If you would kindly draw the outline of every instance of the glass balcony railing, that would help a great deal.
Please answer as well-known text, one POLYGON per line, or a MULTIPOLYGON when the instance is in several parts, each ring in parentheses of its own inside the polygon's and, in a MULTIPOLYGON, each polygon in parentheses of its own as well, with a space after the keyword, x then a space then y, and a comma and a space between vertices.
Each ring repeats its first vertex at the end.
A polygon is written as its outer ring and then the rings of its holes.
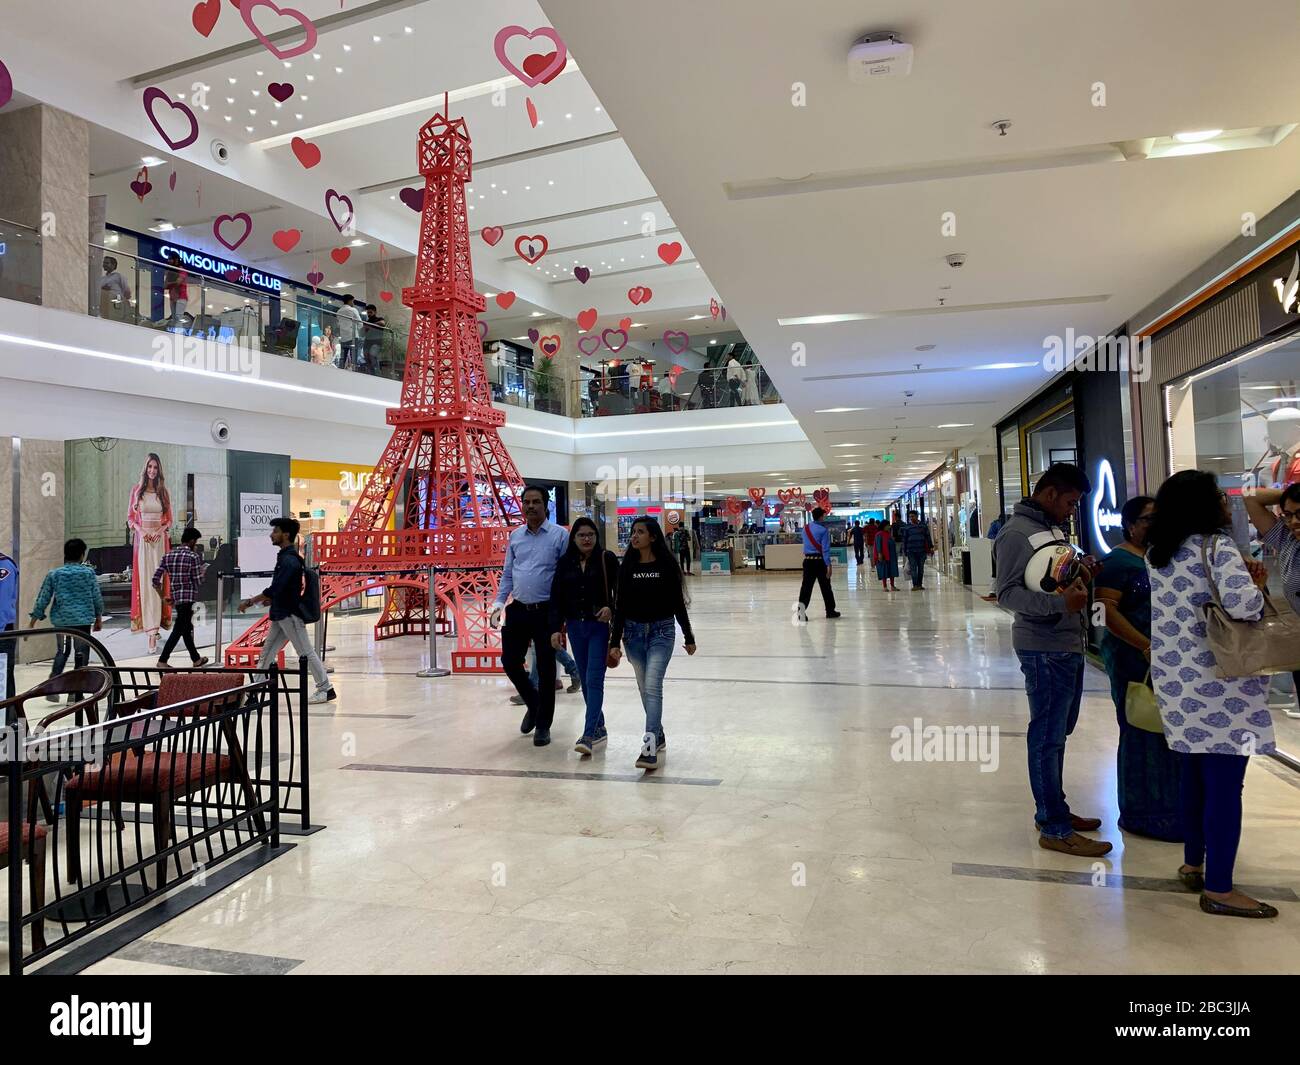
POLYGON ((177 270, 176 266, 93 244, 89 250, 91 276, 99 279, 88 312, 95 316, 158 330, 228 342, 259 343, 263 352, 398 380, 403 376, 408 336, 405 330, 366 324, 364 310, 360 327, 340 318, 340 304, 328 295, 293 286, 270 294, 240 283, 177 270), (345 348, 342 335, 355 329, 358 338, 345 348))
POLYGON ((571 413, 568 393, 569 385, 554 374, 539 373, 536 369, 517 366, 507 362, 497 362, 489 358, 488 369, 493 401, 512 406, 518 406, 560 415, 574 417, 579 415, 571 413))
POLYGON ((42 262, 41 239, 38 231, 28 226, 0 218, 0 298, 9 299, 39 305, 42 301, 42 262))
POLYGON ((755 362, 749 362, 739 369, 720 367, 683 371, 669 389, 662 382, 652 382, 636 373, 593 377, 587 383, 582 405, 582 416, 589 417, 710 409, 780 403, 779 394, 765 370, 755 362))

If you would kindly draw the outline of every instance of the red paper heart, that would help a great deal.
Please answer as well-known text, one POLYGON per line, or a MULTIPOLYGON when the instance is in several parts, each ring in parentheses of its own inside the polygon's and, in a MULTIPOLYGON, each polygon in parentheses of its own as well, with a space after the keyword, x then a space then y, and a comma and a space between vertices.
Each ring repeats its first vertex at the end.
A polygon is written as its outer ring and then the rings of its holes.
POLYGON ((619 321, 619 328, 624 331, 626 331, 630 329, 632 325, 632 320, 629 316, 624 318, 619 321))
POLYGON ((778 500, 784 505, 788 505, 794 497, 793 491, 788 489, 779 489, 777 492, 778 500))
POLYGON ((303 234, 297 229, 277 230, 273 235, 273 243, 282 252, 289 253, 299 242, 303 234))
POLYGON ((494 246, 501 240, 504 233, 503 227, 497 226, 488 226, 481 229, 480 234, 485 243, 490 246, 494 246))
POLYGON ((531 98, 526 98, 526 109, 529 119, 531 127, 535 129, 538 124, 538 115, 537 110, 531 98))
POLYGON ((653 294, 651 288, 644 286, 635 286, 628 291, 629 300, 635 305, 641 305, 649 302, 653 294))
POLYGON ((535 264, 549 251, 549 244, 547 238, 541 234, 536 236, 521 236, 517 238, 514 244, 517 255, 531 266, 535 264), (540 250, 536 249, 540 244, 540 250))
POLYGON ((830 496, 830 492, 828 488, 820 488, 814 491, 813 496, 814 502, 824 507, 829 504, 830 496))
POLYGON ((331 257, 337 264, 342 265, 346 263, 350 257, 351 251, 350 247, 345 246, 331 249, 331 257))
POLYGON ((598 319, 598 312, 594 307, 589 309, 579 312, 577 319, 578 325, 583 331, 587 331, 591 329, 598 319))
POLYGON ((606 347, 612 352, 617 353, 625 347, 628 341, 628 335, 624 329, 615 330, 605 329, 602 334, 602 339, 606 347), (621 340, 617 346, 611 343, 611 337, 618 338, 621 340))
POLYGON ((670 265, 676 262, 682 252, 683 248, 681 242, 661 243, 658 248, 658 254, 662 261, 670 265))
POLYGON ((544 354, 549 358, 554 358, 561 348, 561 338, 557 335, 539 337, 539 346, 544 354))
POLYGON ((192 11, 192 23, 196 31, 206 38, 210 35, 218 19, 221 9, 220 0, 204 0, 204 2, 197 4, 192 11))
POLYGON ((395 295, 390 291, 381 291, 379 294, 381 300, 386 303, 391 301, 395 295))
POLYGON ((535 84, 548 84, 561 73, 564 67, 564 62, 557 63, 557 52, 553 51, 545 54, 537 53, 531 54, 525 58, 522 64, 522 68, 529 77, 538 79, 535 84), (542 76, 550 68, 550 73, 542 76))
POLYGON ((501 309, 506 310, 512 306, 516 299, 516 294, 513 290, 507 292, 498 294, 495 298, 496 302, 501 309))
POLYGON ((321 161, 321 151, 318 146, 307 141, 300 137, 294 136, 291 141, 291 148, 299 163, 306 169, 310 169, 321 161))
POLYGON ((759 505, 763 503, 765 494, 765 490, 760 487, 752 487, 748 489, 748 494, 755 505, 759 505))
POLYGON ((715 321, 718 317, 720 312, 720 306, 715 298, 711 298, 709 306, 710 308, 711 315, 715 321))

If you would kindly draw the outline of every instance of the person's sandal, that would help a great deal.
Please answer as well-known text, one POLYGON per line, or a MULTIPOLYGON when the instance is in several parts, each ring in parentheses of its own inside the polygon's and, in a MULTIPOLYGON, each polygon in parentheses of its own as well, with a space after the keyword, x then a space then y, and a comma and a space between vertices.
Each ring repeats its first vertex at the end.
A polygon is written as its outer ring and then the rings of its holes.
POLYGON ((1178 878, 1186 889, 1190 892, 1200 894, 1204 891, 1204 879, 1203 872, 1196 870, 1184 870, 1180 869, 1178 872, 1178 878))
POLYGON ((1200 900, 1200 908, 1208 914, 1238 917, 1263 919, 1276 918, 1279 910, 1266 903, 1261 902, 1255 907, 1237 907, 1208 897, 1202 893, 1200 900))

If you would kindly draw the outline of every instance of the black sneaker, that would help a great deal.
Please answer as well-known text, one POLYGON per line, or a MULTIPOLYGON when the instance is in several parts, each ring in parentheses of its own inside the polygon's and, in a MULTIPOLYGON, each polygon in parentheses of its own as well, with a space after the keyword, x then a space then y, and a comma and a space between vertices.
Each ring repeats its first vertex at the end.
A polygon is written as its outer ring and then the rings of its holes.
POLYGON ((657 739, 654 734, 646 733, 643 738, 643 743, 640 754, 635 764, 636 767, 648 770, 654 770, 658 768, 658 763, 656 751, 657 739))
POLYGON ((598 728, 592 738, 592 747, 607 743, 608 737, 608 733, 606 728, 602 726, 598 728))
POLYGON ((657 736, 657 747, 660 751, 666 748, 666 735, 661 729, 657 736))
POLYGON ((541 747, 551 744, 551 739, 549 729, 537 728, 534 734, 533 743, 534 747, 541 747))
POLYGON ((534 725, 534 716, 530 708, 525 713, 521 722, 520 727, 521 734, 526 735, 533 731, 534 725))
POLYGON ((582 691, 581 680, 575 676, 569 678, 570 682, 566 690, 570 694, 582 691))
POLYGON ((581 755, 587 756, 591 755, 595 742, 594 738, 588 735, 584 735, 575 742, 574 750, 581 755))
POLYGON ((829 619, 834 619, 839 618, 843 615, 837 611, 832 611, 827 613, 826 617, 829 619))

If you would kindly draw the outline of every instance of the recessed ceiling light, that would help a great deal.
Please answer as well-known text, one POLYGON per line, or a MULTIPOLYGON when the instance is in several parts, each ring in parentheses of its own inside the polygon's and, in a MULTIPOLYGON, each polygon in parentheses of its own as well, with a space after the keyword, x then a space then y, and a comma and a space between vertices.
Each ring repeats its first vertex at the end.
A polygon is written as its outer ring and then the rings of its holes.
POLYGON ((254 132, 254 127, 252 126, 246 126, 246 131, 250 133, 254 132))
POLYGON ((229 122, 232 121, 232 116, 226 115, 227 116, 223 116, 225 121, 229 122))
POLYGON ((229 104, 233 104, 235 102, 235 98, 231 97, 227 97, 225 101, 229 104))
POLYGON ((932 350, 937 346, 934 344, 924 344, 916 346, 914 350, 919 351, 927 351, 932 350))
POLYGON ((256 97, 260 96, 260 91, 258 90, 252 90, 252 96, 256 97))
POLYGON ((350 52, 352 47, 348 44, 344 44, 342 47, 345 52, 350 52))
POLYGON ((815 410, 814 413, 822 414, 855 412, 864 411, 871 408, 855 407, 838 407, 836 408, 828 408, 815 410))
POLYGON ((314 80, 314 75, 310 74, 309 74, 305 76, 309 82, 314 80))
POLYGON ((342 74, 343 72, 343 68, 338 66, 334 67, 336 74, 342 74))
POLYGON ((300 95, 299 99, 305 102, 308 101, 309 97, 305 94, 300 94, 300 95))
POLYGON ((284 105, 280 102, 276 101, 274 104, 275 108, 280 109, 284 105))
POLYGON ((1168 157, 1218 153, 1224 149, 1221 145, 1209 142, 1177 145, 1167 149, 1162 155, 1168 157))
POLYGON ((317 61, 321 60, 321 55, 318 53, 313 53, 313 59, 317 61))
POLYGON ((572 119, 573 117, 572 113, 566 113, 565 116, 566 119, 572 119))
POLYGON ((232 85, 237 83, 237 79, 233 77, 229 77, 228 80, 229 84, 233 84, 232 85))
POLYGON ((249 109, 248 113, 249 113, 250 116, 255 116, 257 113, 255 109, 249 109))
POLYGON ((414 34, 414 29, 409 26, 404 26, 404 33, 409 34, 414 34))
POLYGON ((160 166, 164 163, 164 159, 154 156, 146 156, 141 158, 141 165, 148 167, 155 167, 160 166))
POLYGON ((295 119, 301 121, 303 118, 303 114, 299 113, 295 113, 295 119))
POLYGON ((848 448, 852 447, 861 446, 860 444, 856 443, 840 443, 831 446, 834 448, 848 448))
POLYGON ((553 179, 552 180, 548 180, 548 185, 553 187, 555 183, 553 179))
POLYGON ((973 427, 973 423, 947 423, 935 426, 935 428, 943 429, 967 427, 973 427))
POLYGON ((378 35, 372 35, 372 43, 380 43, 382 38, 378 35))
POLYGON ((287 70, 288 69, 292 67, 292 63, 288 61, 284 61, 284 66, 287 70))
POLYGON ((1002 363, 983 364, 972 367, 975 370, 1003 370, 1017 368, 1037 367, 1041 364, 1037 362, 1004 362, 1002 363))
POLYGON ((265 76, 264 75, 263 71, 257 69, 256 74, 259 77, 265 76))
POLYGON ((1185 144, 1195 143, 1212 139, 1220 135, 1224 132, 1222 129, 1212 129, 1208 130, 1174 133, 1174 139, 1185 144))
POLYGON ((537 311, 533 311, 535 312, 531 312, 530 317, 536 318, 537 317, 544 317, 543 312, 537 311))
POLYGON ((271 120, 270 121, 270 125, 274 127, 278 126, 278 121, 273 119, 271 120))

